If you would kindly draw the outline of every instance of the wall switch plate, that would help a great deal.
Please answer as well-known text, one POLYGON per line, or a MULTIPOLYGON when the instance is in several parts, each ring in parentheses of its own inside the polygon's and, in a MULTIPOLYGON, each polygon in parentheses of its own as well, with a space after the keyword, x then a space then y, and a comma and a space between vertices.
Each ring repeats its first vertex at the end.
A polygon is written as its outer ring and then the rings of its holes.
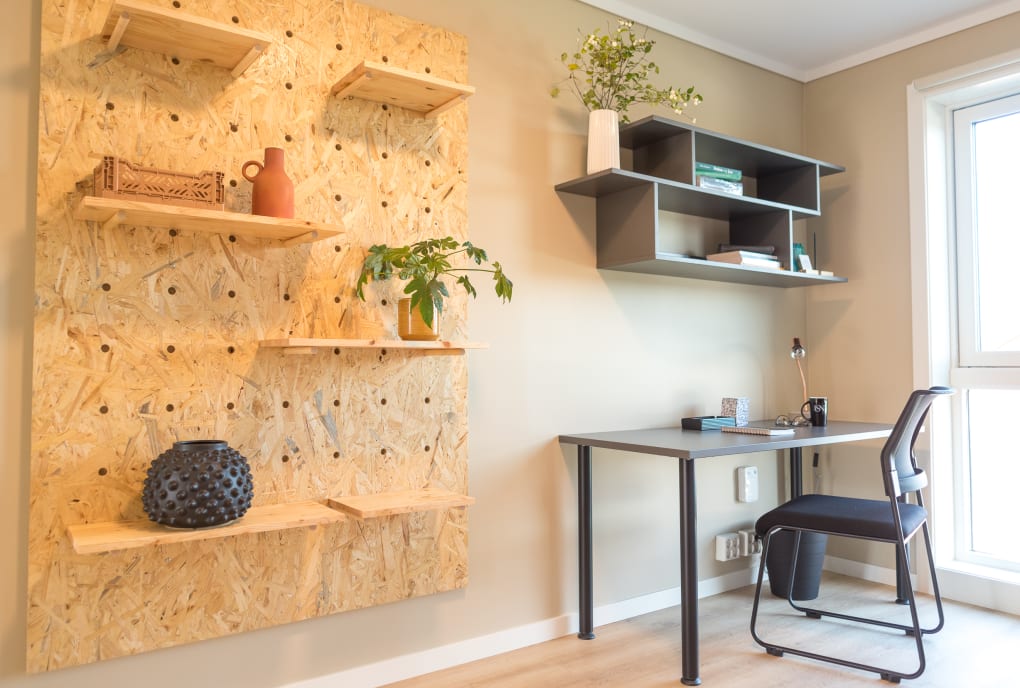
POLYGON ((737 469, 737 481, 738 501, 743 502, 754 502, 758 500, 759 494, 758 467, 754 466, 742 466, 737 469))

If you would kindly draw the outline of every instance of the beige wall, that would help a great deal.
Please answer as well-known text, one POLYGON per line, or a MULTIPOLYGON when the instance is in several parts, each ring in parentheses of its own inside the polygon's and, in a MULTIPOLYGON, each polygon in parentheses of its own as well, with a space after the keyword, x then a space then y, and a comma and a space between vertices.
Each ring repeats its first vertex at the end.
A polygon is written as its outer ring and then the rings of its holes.
MULTIPOLYGON (((547 89, 562 76, 557 55, 572 46, 578 29, 604 24, 611 16, 573 1, 379 0, 370 4, 463 33, 470 45, 470 79, 479 91, 470 101, 470 236, 505 263, 516 283, 514 303, 504 306, 484 292, 470 307, 471 338, 491 342, 491 349, 470 354, 470 492, 479 499, 470 516, 470 586, 465 590, 38 676, 23 676, 31 316, 35 70, 38 19, 23 2, 8 10, 0 38, 0 115, 14 120, 1 128, 2 199, 9 219, 1 225, 3 368, 0 491, 0 688, 177 684, 274 686, 570 613, 576 609, 574 454, 554 441, 558 433, 676 423, 682 415, 715 412, 721 396, 749 395, 754 416, 770 416, 795 404, 800 392, 787 352, 791 336, 806 336, 814 391, 831 394, 836 416, 890 421, 899 402, 871 391, 889 379, 904 393, 909 387, 905 148, 902 120, 903 85, 912 77, 948 66, 957 56, 925 46, 859 77, 873 98, 846 93, 859 69, 807 86, 658 34, 662 83, 697 84, 707 101, 697 112, 700 126, 844 164, 852 170, 826 187, 827 217, 816 225, 824 255, 851 284, 797 291, 595 271, 592 202, 555 194, 554 185, 583 171, 585 114, 572 99, 550 100, 547 89), (881 360, 872 339, 874 322, 893 332, 892 355, 881 360)), ((674 461, 597 452, 595 462, 597 605, 678 586, 677 468, 674 461)), ((776 459, 772 455, 707 462, 698 466, 703 579, 740 568, 711 561, 713 534, 748 522, 777 500, 776 459), (733 468, 753 461, 763 469, 763 500, 751 506, 734 503, 733 468)), ((1018 33, 1012 19, 952 40, 955 50, 982 57, 1018 33)))
MULTIPOLYGON (((846 173, 829 179, 823 190, 824 224, 832 228, 820 242, 819 253, 851 280, 848 285, 811 289, 807 296, 808 338, 812 342, 810 376, 813 393, 829 394, 831 412, 842 418, 893 422, 913 386, 907 147, 906 86, 916 79, 1017 49, 1020 32, 1020 13, 806 84, 805 90, 805 147, 822 159, 836 160, 848 167, 846 173)), ((872 497, 882 493, 875 453, 856 447, 833 448, 826 480, 838 483, 841 489, 872 497)), ((839 555, 892 566, 890 554, 859 542, 834 551, 839 555)))

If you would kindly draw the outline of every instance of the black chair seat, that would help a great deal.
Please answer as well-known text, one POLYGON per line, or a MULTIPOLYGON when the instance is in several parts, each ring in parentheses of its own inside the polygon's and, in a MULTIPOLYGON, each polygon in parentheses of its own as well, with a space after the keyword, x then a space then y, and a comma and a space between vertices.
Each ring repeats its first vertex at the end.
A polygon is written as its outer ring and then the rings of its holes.
MULTIPOLYGON (((756 532, 761 537, 777 526, 795 530, 813 530, 855 537, 886 540, 894 542, 899 539, 896 534, 892 510, 889 500, 873 500, 827 495, 809 494, 795 498, 760 517, 756 523, 756 532)), ((926 510, 919 505, 899 503, 902 528, 902 539, 907 540, 926 520, 926 510)))

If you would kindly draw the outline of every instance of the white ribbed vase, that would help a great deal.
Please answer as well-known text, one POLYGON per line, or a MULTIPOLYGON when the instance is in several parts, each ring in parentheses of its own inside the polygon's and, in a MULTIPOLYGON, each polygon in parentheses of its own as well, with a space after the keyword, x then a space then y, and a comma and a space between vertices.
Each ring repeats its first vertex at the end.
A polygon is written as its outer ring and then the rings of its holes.
POLYGON ((620 167, 619 120, 618 112, 614 110, 603 109, 590 111, 589 118, 587 157, 587 173, 590 174, 607 169, 620 167))

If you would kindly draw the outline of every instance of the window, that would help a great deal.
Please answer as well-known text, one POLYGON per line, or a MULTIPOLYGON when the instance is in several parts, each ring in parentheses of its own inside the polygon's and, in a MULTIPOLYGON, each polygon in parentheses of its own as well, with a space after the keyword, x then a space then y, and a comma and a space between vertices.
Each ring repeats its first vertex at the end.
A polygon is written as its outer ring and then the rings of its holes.
POLYGON ((1014 501, 1003 486, 1020 484, 1020 468, 1010 431, 1020 412, 1020 386, 1010 377, 1020 365, 1020 307, 1017 274, 1020 264, 1020 225, 1014 201, 1020 188, 1020 173, 1014 160, 1020 148, 1020 94, 955 109, 952 123, 954 150, 956 262, 956 353, 950 375, 951 384, 959 391, 953 407, 953 425, 958 437, 955 473, 955 555, 957 560, 1020 572, 1020 542, 1014 533, 1012 513, 1014 501))
POLYGON ((1020 229, 1015 199, 1020 189, 1016 161, 1020 148, 1020 95, 955 110, 954 123, 956 186, 960 366, 1020 366, 1020 307, 1017 303, 1017 282, 1015 273, 1020 257, 1020 229))

